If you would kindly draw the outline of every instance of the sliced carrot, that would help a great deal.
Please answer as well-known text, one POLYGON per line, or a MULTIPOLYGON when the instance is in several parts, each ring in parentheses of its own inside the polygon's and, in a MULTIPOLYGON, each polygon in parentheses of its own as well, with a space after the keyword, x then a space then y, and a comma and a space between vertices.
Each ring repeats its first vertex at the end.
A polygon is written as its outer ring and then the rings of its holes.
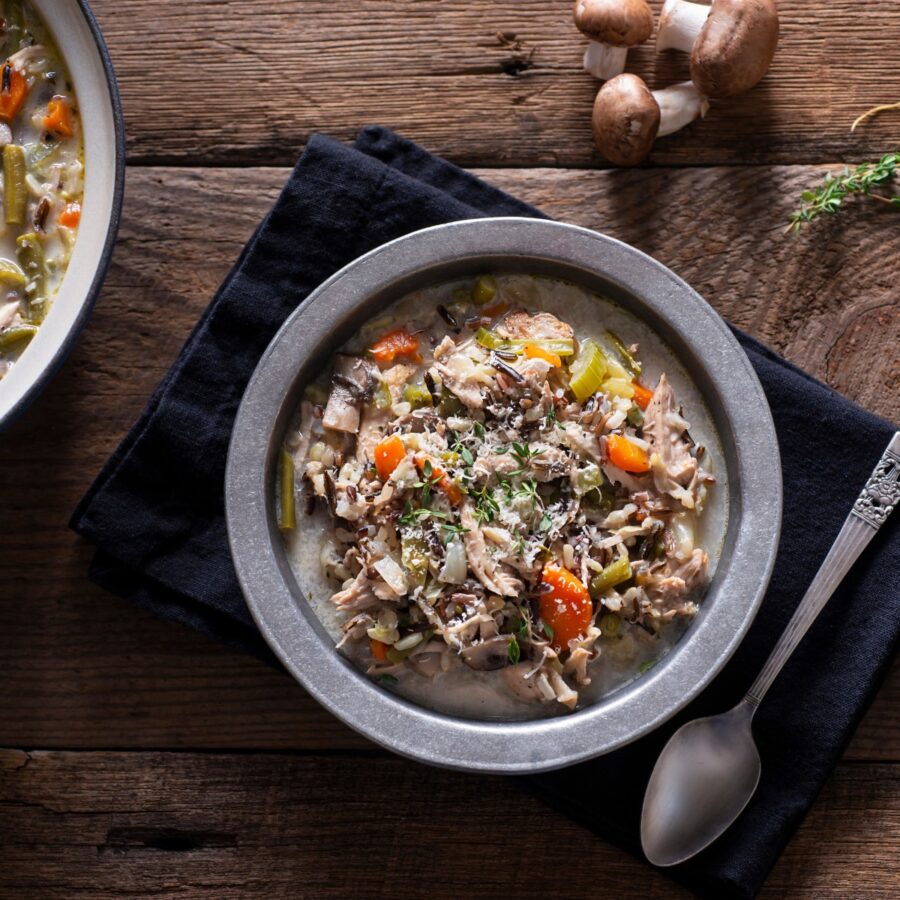
POLYGON ((417 362, 421 362, 421 357, 418 351, 420 342, 404 328, 400 328, 386 334, 373 345, 370 351, 374 359, 380 364, 391 364, 399 357, 409 357, 417 362))
POLYGON ((28 91, 27 81, 22 73, 8 61, 4 65, 0 74, 0 117, 8 121, 13 120, 23 104, 28 91))
POLYGON ((587 588, 572 572, 558 565, 548 565, 543 571, 542 582, 552 588, 539 596, 539 609, 541 620, 552 629, 551 645, 559 652, 568 648, 569 641, 584 635, 590 625, 593 612, 592 602, 587 588))
POLYGON ((645 387, 635 380, 632 384, 634 391, 634 401, 642 410, 646 410, 655 392, 645 387))
POLYGON ((649 471, 649 457, 645 450, 622 435, 612 434, 607 439, 607 451, 610 462, 623 471, 635 474, 643 474, 649 471))
POLYGON ((383 662, 387 661, 387 657, 388 645, 380 641, 369 638, 369 644, 370 652, 377 662, 383 662))
POLYGON ((558 355, 549 351, 543 349, 537 345, 533 344, 526 344, 524 351, 525 357, 531 359, 540 359, 548 363, 553 367, 561 367, 562 361, 558 355))
POLYGON ((77 202, 72 202, 65 207, 59 216, 58 221, 61 226, 71 228, 75 228, 79 226, 81 215, 81 204, 77 202))
POLYGON ((464 494, 462 490, 431 457, 423 453, 418 453, 414 458, 417 468, 421 475, 424 471, 425 463, 430 461, 432 477, 437 479, 437 487, 444 493, 451 505, 458 506, 462 501, 464 494))
POLYGON ((401 439, 398 435, 391 435, 383 440, 375 447, 374 454, 375 465, 379 476, 382 481, 386 481, 406 456, 406 450, 401 439))
POLYGON ((48 113, 43 120, 43 126, 46 131, 57 136, 70 137, 74 134, 73 120, 69 104, 65 97, 55 95, 48 103, 48 113))

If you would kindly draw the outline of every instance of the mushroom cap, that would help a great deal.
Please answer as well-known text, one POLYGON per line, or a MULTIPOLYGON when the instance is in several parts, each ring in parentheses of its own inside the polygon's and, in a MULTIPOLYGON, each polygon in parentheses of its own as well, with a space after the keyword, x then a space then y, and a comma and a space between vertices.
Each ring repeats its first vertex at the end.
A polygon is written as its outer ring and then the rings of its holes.
POLYGON ((661 114, 659 106, 645 82, 636 75, 625 73, 607 81, 598 93, 594 104, 592 121, 595 144, 605 158, 616 165, 625 166, 637 165, 648 156, 659 130, 661 114))
POLYGON ((755 86, 766 74, 776 51, 779 34, 779 19, 774 0, 713 0, 710 13, 692 49, 690 67, 692 79, 702 93, 712 98, 725 98, 745 92, 755 86))
POLYGON ((631 47, 644 42, 651 36, 653 29, 653 13, 646 0, 576 0, 574 8, 574 19, 576 27, 584 34, 593 40, 616 47, 631 47))

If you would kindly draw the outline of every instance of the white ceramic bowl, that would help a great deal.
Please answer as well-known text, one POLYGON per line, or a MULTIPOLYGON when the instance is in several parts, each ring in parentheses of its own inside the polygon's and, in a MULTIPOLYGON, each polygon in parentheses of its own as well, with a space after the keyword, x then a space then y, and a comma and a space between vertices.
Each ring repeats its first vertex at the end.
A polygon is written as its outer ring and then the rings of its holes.
POLYGON ((116 81, 106 46, 88 4, 82 0, 31 0, 51 33, 72 77, 84 132, 85 178, 82 218, 70 264, 51 309, 38 333, 7 376, 0 383, 0 428, 4 427, 32 401, 57 371, 87 320, 107 270, 118 228, 124 188, 125 158, 124 126, 116 81))

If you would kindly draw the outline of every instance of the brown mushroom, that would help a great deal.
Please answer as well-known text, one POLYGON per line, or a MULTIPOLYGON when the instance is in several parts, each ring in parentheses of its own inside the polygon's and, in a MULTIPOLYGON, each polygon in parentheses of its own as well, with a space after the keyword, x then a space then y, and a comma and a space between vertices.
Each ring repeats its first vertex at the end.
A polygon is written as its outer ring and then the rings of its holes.
POLYGON ((666 0, 660 19, 657 41, 657 50, 674 48, 691 54, 690 66, 692 79, 702 93, 712 98, 725 98, 750 90, 766 75, 776 50, 779 34, 779 19, 774 0, 714 0, 710 6, 681 0, 666 0))
POLYGON ((651 93, 643 79, 631 74, 622 74, 606 83, 599 92, 595 101, 592 120, 595 143, 605 158, 616 165, 627 166, 637 165, 648 156, 656 138, 673 133, 706 113, 708 106, 706 99, 691 82, 684 82, 651 93))
POLYGON ((584 57, 584 68, 598 79, 608 80, 624 72, 628 49, 648 40, 653 30, 653 14, 646 0, 576 0, 574 8, 574 19, 576 27, 591 40, 584 57))

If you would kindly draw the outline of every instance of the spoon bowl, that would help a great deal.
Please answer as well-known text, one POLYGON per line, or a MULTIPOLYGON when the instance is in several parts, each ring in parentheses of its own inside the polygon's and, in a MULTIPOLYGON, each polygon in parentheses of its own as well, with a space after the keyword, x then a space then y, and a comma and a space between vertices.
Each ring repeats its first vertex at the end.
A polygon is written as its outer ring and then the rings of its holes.
POLYGON ((641 823, 641 840, 647 859, 656 866, 666 867, 683 862, 708 846, 729 827, 744 809, 757 788, 761 772, 761 762, 752 734, 751 725, 754 707, 745 700, 726 713, 689 722, 680 728, 667 743, 653 771, 644 799, 641 823))

